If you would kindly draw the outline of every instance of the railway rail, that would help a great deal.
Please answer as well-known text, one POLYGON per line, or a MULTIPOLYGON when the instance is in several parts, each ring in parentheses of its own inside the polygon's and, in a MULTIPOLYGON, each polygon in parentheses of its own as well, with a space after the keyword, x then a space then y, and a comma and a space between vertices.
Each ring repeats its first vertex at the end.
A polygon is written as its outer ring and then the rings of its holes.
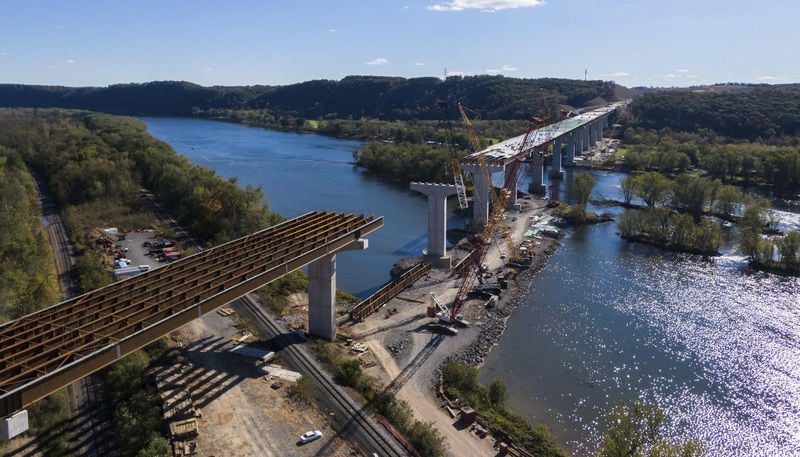
POLYGON ((288 357, 293 368, 310 377, 319 390, 321 402, 334 411, 332 419, 338 425, 340 433, 358 444, 369 455, 376 453, 381 456, 397 457, 410 455, 411 451, 406 449, 381 425, 377 422, 339 386, 332 382, 328 375, 306 352, 301 346, 302 337, 288 332, 262 311, 252 298, 245 296, 236 301, 254 321, 274 337, 276 343, 288 357))

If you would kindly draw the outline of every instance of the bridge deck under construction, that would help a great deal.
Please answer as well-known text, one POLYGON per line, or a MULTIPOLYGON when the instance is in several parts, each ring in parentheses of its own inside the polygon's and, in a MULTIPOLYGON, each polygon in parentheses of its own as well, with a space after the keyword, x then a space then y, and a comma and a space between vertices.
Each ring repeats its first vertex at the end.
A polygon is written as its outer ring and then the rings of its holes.
POLYGON ((336 213, 312 212, 137 276, 85 294, 0 326, 0 417, 4 417, 140 348, 188 322, 251 291, 338 250, 382 226, 383 219, 336 213))
POLYGON ((522 151, 528 151, 542 146, 558 138, 591 122, 600 117, 605 116, 628 102, 617 102, 606 106, 597 108, 534 130, 528 135, 526 143, 523 148, 521 144, 525 138, 525 134, 510 138, 499 143, 491 145, 483 150, 470 154, 463 159, 463 163, 475 163, 480 155, 490 164, 503 165, 514 159, 522 151))

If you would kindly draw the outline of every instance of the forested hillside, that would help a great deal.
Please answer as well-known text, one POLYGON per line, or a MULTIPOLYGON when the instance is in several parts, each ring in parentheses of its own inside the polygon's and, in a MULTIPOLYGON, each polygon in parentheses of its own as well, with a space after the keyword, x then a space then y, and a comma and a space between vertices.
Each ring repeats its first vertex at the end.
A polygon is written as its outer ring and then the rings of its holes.
POLYGON ((56 303, 59 297, 53 256, 42 222, 41 208, 38 202, 38 195, 33 177, 28 171, 20 153, 0 145, 0 324, 7 321, 56 303))
POLYGON ((77 88, 54 86, 0 85, 0 107, 54 107, 83 109, 130 115, 156 115, 193 116, 215 109, 238 110, 266 110, 275 115, 286 115, 311 119, 357 119, 363 117, 385 120, 440 119, 441 115, 436 106, 436 100, 462 100, 465 105, 480 111, 484 119, 526 119, 532 115, 544 115, 549 110, 556 110, 559 104, 576 107, 612 99, 620 88, 611 82, 558 79, 520 79, 497 76, 450 77, 443 81, 438 78, 412 78, 364 76, 350 76, 340 80, 318 80, 283 86, 205 87, 186 82, 154 82, 142 84, 123 84, 100 88, 77 88))
POLYGON ((800 136, 800 85, 786 85, 784 86, 769 86, 741 87, 737 90, 714 91, 710 90, 665 90, 649 92, 635 99, 630 108, 632 115, 631 126, 658 130, 666 128, 674 131, 693 132, 703 129, 708 130, 717 135, 734 139, 767 142, 776 142, 790 138, 800 136))
MULTIPOLYGON (((111 279, 102 265, 103 257, 93 252, 92 245, 100 228, 112 226, 130 229, 143 228, 154 222, 139 195, 139 187, 146 187, 159 197, 169 212, 174 215, 199 238, 209 243, 220 243, 269 226, 281 220, 280 216, 269 212, 262 189, 239 187, 235 179, 225 180, 209 169, 193 165, 184 156, 178 156, 168 145, 149 136, 143 123, 133 119, 83 111, 0 109, 0 151, 5 159, 6 173, 3 196, 15 200, 3 217, 3 239, 0 247, 10 250, 7 257, 20 265, 4 264, 0 270, 13 281, 17 271, 35 271, 25 266, 30 257, 45 257, 32 238, 38 233, 25 225, 34 225, 41 231, 41 213, 27 179, 19 173, 9 174, 23 163, 40 173, 46 182, 68 228, 77 257, 75 268, 82 288, 87 291, 105 285, 111 279), (21 204, 34 198, 33 209, 21 204)), ((37 284, 30 284, 20 299, 32 306, 45 306, 53 303, 35 299, 37 284)))

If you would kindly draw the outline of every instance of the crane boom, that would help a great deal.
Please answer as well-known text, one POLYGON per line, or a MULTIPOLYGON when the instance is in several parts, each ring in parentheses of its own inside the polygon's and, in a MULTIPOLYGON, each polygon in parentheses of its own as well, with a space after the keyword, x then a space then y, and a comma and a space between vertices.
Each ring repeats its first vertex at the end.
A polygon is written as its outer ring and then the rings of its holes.
POLYGON ((437 100, 438 105, 445 110, 447 129, 449 135, 448 144, 451 156, 450 158, 451 172, 452 172, 460 209, 463 210, 468 208, 468 201, 466 193, 466 188, 464 184, 463 175, 460 167, 459 158, 454 144, 455 136, 450 118, 448 105, 446 101, 437 100))
MULTIPOLYGON (((491 197, 492 208, 488 220, 481 233, 472 235, 470 241, 474 249, 463 272, 463 278, 450 309, 449 323, 460 321, 460 312, 477 278, 491 241, 498 231, 506 240, 509 257, 513 259, 516 255, 514 244, 504 220, 504 215, 512 192, 516 192, 517 178, 525 151, 525 147, 530 134, 535 128, 543 122, 537 118, 531 118, 527 131, 519 147, 518 153, 513 157, 510 167, 506 172, 503 188, 498 192, 493 191, 491 177, 485 157, 479 153, 476 158, 480 169, 488 186, 491 197)), ((479 138, 462 105, 458 103, 458 109, 463 121, 468 130, 471 141, 477 152, 481 150, 479 138)))

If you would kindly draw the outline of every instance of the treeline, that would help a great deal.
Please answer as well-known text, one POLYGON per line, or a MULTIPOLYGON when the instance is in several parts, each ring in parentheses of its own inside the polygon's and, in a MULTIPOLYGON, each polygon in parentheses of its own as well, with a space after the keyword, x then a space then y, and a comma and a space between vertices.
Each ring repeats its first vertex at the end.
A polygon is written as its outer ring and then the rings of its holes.
POLYGON ((42 221, 42 212, 34 179, 27 169, 19 152, 0 145, 0 324, 59 302, 59 294, 53 255, 42 221))
POLYGON ((628 240, 651 243, 671 250, 709 255, 718 255, 718 250, 722 243, 722 233, 719 223, 703 216, 708 211, 712 211, 714 215, 727 219, 734 219, 735 214, 747 200, 739 190, 731 185, 724 185, 717 181, 688 174, 682 174, 672 180, 656 172, 648 172, 643 174, 631 175, 621 181, 620 186, 624 204, 629 207, 634 199, 644 202, 645 209, 637 211, 628 211, 621 215, 618 224, 620 236, 628 240))
MULTIPOLYGON (((168 211, 197 236, 209 243, 220 243, 266 227, 280 220, 279 216, 269 212, 263 190, 250 187, 242 189, 235 179, 224 180, 212 170, 191 164, 185 157, 177 155, 170 146, 149 136, 144 124, 134 119, 81 111, 41 110, 0 110, 0 145, 19 152, 27 163, 43 175, 66 220, 74 219, 72 234, 90 233, 89 227, 117 226, 137 229, 138 218, 124 216, 142 209, 144 204, 138 191, 143 186, 158 196, 168 211)), ((79 247, 86 246, 90 240, 76 237, 73 241, 79 247)))
POLYGON ((557 112, 559 104, 578 107, 615 99, 623 89, 612 82, 547 78, 537 79, 523 79, 484 75, 467 77, 455 76, 443 80, 433 77, 408 79, 399 77, 349 76, 339 80, 317 80, 282 86, 205 87, 187 82, 165 81, 140 84, 120 84, 102 88, 90 87, 75 88, 58 86, 0 85, 0 105, 8 107, 53 107, 102 111, 116 114, 190 116, 201 115, 212 110, 264 110, 273 115, 309 119, 358 119, 364 117, 384 120, 441 119, 435 100, 461 100, 465 105, 481 111, 486 119, 526 119, 532 115, 545 116, 557 112))
POLYGON ((800 231, 792 230, 782 236, 773 236, 776 232, 775 227, 779 221, 768 200, 760 200, 749 206, 744 210, 740 224, 741 231, 740 250, 749 260, 753 268, 797 276, 800 275, 800 231))
POLYGON ((776 86, 759 86, 720 91, 702 90, 664 90, 648 92, 636 98, 630 106, 632 117, 632 126, 658 130, 663 128, 684 132, 695 132, 706 128, 717 135, 739 140, 747 140, 753 142, 775 143, 787 138, 795 138, 800 136, 800 84, 776 86))
POLYGON ((737 223, 741 233, 739 248, 743 255, 747 256, 754 267, 783 273, 800 274, 800 231, 793 230, 783 235, 776 229, 780 221, 769 200, 747 195, 734 186, 723 184, 718 180, 713 180, 685 173, 671 179, 655 171, 627 176, 620 182, 620 190, 624 205, 635 209, 622 214, 618 222, 621 237, 630 240, 651 243, 671 250, 709 255, 717 255, 722 242, 722 233, 719 223, 707 216, 712 216, 737 223), (643 202, 644 208, 633 201, 643 202))
POLYGON ((624 152, 626 169, 631 172, 655 170, 668 174, 677 174, 696 168, 702 169, 710 178, 746 186, 751 185, 768 185, 779 191, 793 191, 800 188, 800 138, 784 139, 786 144, 769 144, 746 141, 737 141, 721 136, 706 128, 691 132, 677 132, 669 129, 653 130, 629 127, 624 132, 624 140, 626 144, 624 152))

